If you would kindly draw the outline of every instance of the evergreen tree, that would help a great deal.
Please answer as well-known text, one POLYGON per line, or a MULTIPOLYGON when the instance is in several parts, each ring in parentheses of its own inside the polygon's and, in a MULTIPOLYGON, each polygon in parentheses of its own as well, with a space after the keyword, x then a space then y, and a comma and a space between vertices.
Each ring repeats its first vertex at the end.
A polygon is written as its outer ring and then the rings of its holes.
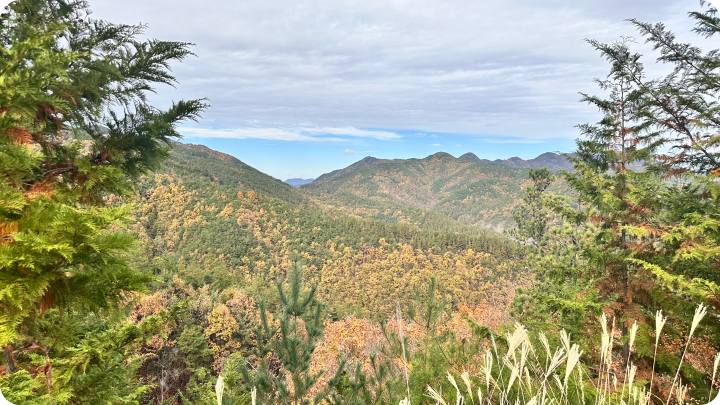
MULTIPOLYGON (((538 283, 530 294, 519 294, 515 307, 517 314, 543 320, 558 321, 570 330, 591 331, 583 314, 590 306, 601 307, 623 321, 622 327, 627 328, 636 319, 642 328, 651 327, 646 319, 657 309, 662 309, 672 319, 700 303, 720 309, 720 241, 718 232, 720 221, 720 184, 718 180, 718 89, 719 50, 704 52, 696 46, 681 43, 661 24, 633 23, 660 54, 657 62, 673 64, 672 72, 658 79, 647 78, 639 55, 631 51, 627 42, 608 44, 589 42, 611 65, 609 77, 598 81, 602 96, 583 95, 583 100, 596 107, 603 114, 599 122, 580 126, 581 133, 573 172, 564 176, 571 190, 572 201, 566 202, 551 194, 544 196, 543 206, 551 212, 545 245, 536 250, 538 257, 531 257, 532 268, 537 269, 538 283), (566 308, 576 315, 568 319, 556 313, 567 315, 566 308)), ((708 36, 716 35, 717 9, 709 7, 705 11, 690 14, 696 22, 696 32, 708 36)), ((683 377, 701 388, 707 379, 695 370, 683 370, 683 377)), ((519 216, 518 233, 531 240, 526 214, 519 216)), ((672 336, 682 336, 682 331, 671 324, 664 332, 672 336)), ((635 356, 652 356, 646 347, 638 347, 635 356)), ((534 200, 528 200, 520 213, 532 212, 534 200)), ((663 360, 671 363, 678 360, 673 352, 663 360)), ((720 331, 714 326, 709 332, 716 338, 720 331)))
POLYGON ((158 84, 174 84, 168 63, 190 56, 189 43, 137 39, 142 32, 141 26, 118 25, 92 19, 84 1, 18 0, 9 5, 0 22, 0 344, 4 352, 4 371, 0 384, 9 400, 62 403, 91 401, 93 396, 102 395, 103 401, 126 401, 139 396, 138 383, 127 381, 132 377, 131 356, 126 356, 126 343, 141 335, 140 330, 117 325, 113 313, 119 303, 142 285, 146 277, 129 266, 124 256, 134 239, 122 228, 128 209, 113 202, 131 189, 132 181, 166 156, 171 140, 179 137, 173 126, 183 119, 194 119, 204 107, 202 100, 180 101, 163 111, 148 104, 145 97, 158 84))
POLYGON ((544 197, 548 188, 554 180, 554 177, 547 168, 530 170, 529 175, 532 184, 526 188, 523 198, 523 203, 516 208, 513 212, 513 217, 516 226, 510 231, 510 235, 515 238, 534 248, 539 248, 544 244, 550 215, 548 211, 544 197))
MULTIPOLYGON (((645 90, 648 100, 648 117, 658 129, 663 131, 667 150, 662 156, 666 169, 672 173, 689 172, 705 174, 713 172, 717 175, 720 168, 720 137, 717 133, 720 129, 720 89, 720 52, 716 49, 705 52, 698 46, 688 43, 679 42, 674 34, 662 23, 652 24, 631 20, 641 34, 654 49, 660 53, 658 63, 669 64, 672 69, 668 75, 656 80, 648 81, 642 76, 634 75, 629 78, 645 90)), ((706 38, 714 38, 720 31, 720 17, 715 7, 708 5, 701 11, 691 12, 690 17, 695 22, 694 32, 706 38)))
POLYGON ((276 316, 270 319, 264 305, 261 309, 261 326, 258 333, 260 364, 253 368, 244 366, 241 370, 246 387, 255 389, 259 403, 294 404, 308 404, 320 401, 325 393, 319 390, 313 395, 311 391, 321 373, 311 371, 310 367, 311 357, 323 330, 320 304, 315 297, 315 288, 305 289, 302 283, 301 269, 296 265, 290 271, 286 287, 278 281, 277 288, 281 305, 276 316))
MULTIPOLYGON (((653 257, 636 262, 649 270, 664 288, 684 297, 702 300, 720 310, 720 205, 720 135, 720 49, 705 51, 693 44, 680 42, 662 23, 650 24, 632 20, 642 35, 660 54, 658 62, 669 65, 672 69, 670 73, 659 79, 648 81, 640 77, 633 77, 634 81, 646 91, 648 117, 663 134, 664 147, 658 157, 664 177, 668 178, 668 187, 657 197, 662 209, 654 226, 637 230, 653 248, 653 257)), ((720 30, 720 18, 715 7, 708 5, 702 10, 690 13, 696 34, 708 38, 714 38, 720 30)))
POLYGON ((598 229, 596 236, 597 251, 589 252, 601 274, 600 287, 611 293, 621 294, 622 313, 629 313, 634 304, 634 293, 637 288, 638 269, 629 259, 643 253, 636 248, 635 242, 629 233, 630 227, 651 221, 657 205, 657 194, 662 187, 661 180, 653 168, 657 148, 662 145, 664 140, 647 117, 648 113, 645 89, 633 81, 632 77, 643 77, 644 73, 639 54, 631 52, 626 43, 603 44, 590 40, 591 45, 607 59, 612 68, 606 79, 597 81, 599 88, 607 94, 605 98, 583 94, 583 100, 597 108, 604 117, 597 123, 580 125, 583 137, 579 140, 574 172, 565 176, 579 201, 587 211, 586 215, 598 229))
POLYGON ((577 335, 587 327, 588 319, 586 314, 599 311, 602 300, 596 286, 600 275, 590 253, 597 250, 595 239, 599 229, 588 220, 587 211, 578 209, 577 202, 568 196, 551 191, 550 187, 558 178, 548 171, 542 169, 530 171, 531 184, 526 187, 523 202, 513 213, 516 225, 508 234, 524 246, 525 257, 522 263, 529 269, 534 281, 530 290, 518 289, 513 305, 512 313, 525 324, 544 329, 560 327, 577 335))

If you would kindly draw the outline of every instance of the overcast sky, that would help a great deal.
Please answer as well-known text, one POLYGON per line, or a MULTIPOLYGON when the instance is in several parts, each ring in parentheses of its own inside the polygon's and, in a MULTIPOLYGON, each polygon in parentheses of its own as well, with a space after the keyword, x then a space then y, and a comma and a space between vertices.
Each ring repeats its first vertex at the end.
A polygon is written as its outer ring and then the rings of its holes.
POLYGON ((578 91, 593 91, 592 79, 606 74, 607 67, 584 41, 585 37, 608 41, 635 34, 625 19, 634 17, 650 22, 663 21, 684 35, 688 32, 686 13, 698 7, 697 0, 334 0, 89 0, 96 17, 124 23, 147 23, 149 37, 194 42, 197 56, 173 67, 180 83, 176 88, 161 88, 154 101, 162 106, 173 99, 207 97, 212 105, 200 122, 186 125, 182 130, 187 142, 202 143, 227 152, 278 178, 311 177, 346 165, 367 155, 382 157, 421 157, 442 149, 456 155, 469 151, 486 158, 531 157, 547 150, 572 150, 576 134, 575 125, 595 118, 592 109, 578 102, 578 91))

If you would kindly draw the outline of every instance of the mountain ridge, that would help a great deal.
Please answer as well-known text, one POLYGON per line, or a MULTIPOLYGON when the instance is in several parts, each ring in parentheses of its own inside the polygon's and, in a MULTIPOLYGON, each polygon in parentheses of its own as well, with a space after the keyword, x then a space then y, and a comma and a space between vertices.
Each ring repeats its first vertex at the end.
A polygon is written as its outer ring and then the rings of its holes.
POLYGON ((571 153, 555 152, 545 152, 531 159, 525 159, 515 156, 505 159, 498 159, 492 160, 479 158, 475 153, 467 152, 455 158, 451 153, 441 152, 434 153, 423 158, 394 158, 390 159, 367 156, 355 162, 344 168, 338 169, 322 174, 312 181, 315 182, 325 180, 347 169, 355 169, 366 166, 370 164, 396 162, 411 161, 440 160, 454 160, 470 162, 480 162, 505 165, 515 168, 522 168, 526 169, 537 168, 546 168, 553 171, 564 170, 572 171, 572 165, 571 158, 575 155, 571 153))
POLYGON ((422 158, 398 159, 381 159, 368 156, 346 167, 321 175, 313 182, 298 189, 320 203, 361 215, 393 221, 421 224, 431 216, 440 215, 461 223, 499 230, 505 229, 512 224, 512 210, 522 196, 522 190, 530 168, 546 166, 553 170, 569 166, 567 156, 550 152, 528 160, 517 158, 504 161, 481 159, 472 153, 466 153, 457 158, 446 152, 438 152, 422 158))
POLYGON ((258 192, 277 199, 292 202, 303 201, 305 197, 288 184, 265 173, 247 164, 233 156, 210 148, 204 145, 179 143, 172 143, 170 154, 170 159, 166 159, 163 171, 180 175, 194 174, 193 178, 204 176, 219 185, 237 187, 258 192))
MULTIPOLYGON (((507 159, 498 159, 492 160, 480 158, 472 152, 467 152, 458 157, 455 157, 449 153, 440 151, 422 158, 406 158, 408 159, 397 158, 389 159, 367 156, 355 162, 344 168, 336 169, 326 173, 322 174, 312 181, 315 182, 326 180, 347 169, 355 169, 376 163, 411 161, 422 161, 432 159, 451 159, 470 162, 480 162, 497 164, 501 164, 516 168, 547 168, 554 171, 561 170, 572 170, 572 164, 570 159, 573 155, 572 153, 554 152, 545 152, 532 159, 523 159, 515 156, 507 159)), ((299 187, 307 186, 304 184, 299 187)))
POLYGON ((512 224, 512 209, 521 198, 523 186, 530 168, 547 167, 553 171, 569 166, 569 155, 552 152, 546 152, 533 159, 512 158, 503 160, 482 159, 470 152, 457 157, 445 152, 438 152, 422 158, 400 159, 384 159, 368 156, 344 168, 325 173, 308 183, 297 186, 287 181, 281 181, 250 166, 230 155, 201 145, 179 143, 174 145, 168 169, 181 174, 191 170, 218 184, 252 190, 283 201, 298 202, 309 199, 327 208, 338 209, 352 215, 392 222, 410 223, 421 226, 445 220, 502 231, 512 224))

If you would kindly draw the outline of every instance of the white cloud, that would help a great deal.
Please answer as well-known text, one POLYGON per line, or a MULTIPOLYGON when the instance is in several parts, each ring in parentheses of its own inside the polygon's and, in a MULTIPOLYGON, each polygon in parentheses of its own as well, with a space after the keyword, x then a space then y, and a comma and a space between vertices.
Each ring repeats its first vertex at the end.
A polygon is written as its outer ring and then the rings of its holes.
POLYGON ((381 130, 365 130, 352 127, 327 127, 323 128, 305 128, 304 131, 319 134, 326 134, 365 138, 369 138, 381 140, 389 140, 402 138, 399 134, 394 132, 381 130))
POLYGON ((279 129, 273 128, 233 129, 219 129, 197 128, 179 128, 180 133, 187 137, 218 138, 241 139, 263 139, 272 140, 293 141, 312 140, 312 138, 307 136, 279 129))
POLYGON ((162 104, 178 98, 207 97, 212 103, 199 125, 208 128, 244 128, 207 133, 213 135, 317 142, 321 135, 301 130, 320 128, 339 138, 360 137, 389 140, 401 135, 386 131, 369 131, 357 128, 385 128, 537 138, 577 136, 575 125, 595 118, 594 110, 579 103, 578 91, 593 91, 592 79, 606 74, 607 66, 583 39, 615 40, 622 35, 637 35, 624 19, 634 17, 651 22, 666 21, 672 29, 689 29, 685 12, 697 8, 697 0, 512 0, 271 0, 214 0, 210 3, 186 0, 93 0, 91 4, 96 16, 123 23, 147 22, 150 37, 194 42, 197 56, 173 67, 180 83, 177 88, 161 88, 155 99, 162 104), (301 128, 297 130, 270 130, 260 135, 255 126, 265 128, 301 128))
POLYGON ((401 138, 399 134, 390 131, 372 130, 367 130, 350 127, 344 128, 337 128, 333 127, 325 128, 316 127, 312 128, 289 129, 275 128, 254 128, 218 129, 195 127, 183 127, 178 130, 184 137, 240 139, 255 139, 302 142, 345 142, 352 138, 369 138, 381 140, 391 140, 401 138))
POLYGON ((486 142, 490 144, 542 144, 546 142, 546 139, 536 138, 522 138, 506 137, 508 138, 503 138, 487 139, 486 142))
POLYGON ((353 155, 357 152, 353 149, 347 148, 342 152, 346 155, 353 155))
POLYGON ((436 147, 440 147, 443 145, 439 143, 434 143, 432 144, 431 145, 431 146, 436 147))

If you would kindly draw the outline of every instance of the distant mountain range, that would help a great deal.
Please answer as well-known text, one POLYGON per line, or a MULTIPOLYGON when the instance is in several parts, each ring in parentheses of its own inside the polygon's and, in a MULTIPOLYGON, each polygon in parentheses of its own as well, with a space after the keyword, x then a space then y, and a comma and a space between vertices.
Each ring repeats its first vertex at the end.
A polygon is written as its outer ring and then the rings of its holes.
POLYGON ((314 181, 314 179, 312 178, 305 179, 301 178, 293 178, 285 180, 285 182, 293 187, 298 187, 309 184, 310 183, 314 181))
MULTIPOLYGON (((478 162, 503 164, 515 168, 523 168, 527 169, 538 168, 546 168, 553 171, 562 170, 572 170, 573 166, 570 160, 571 154, 555 152, 547 152, 540 155, 535 158, 526 160, 518 157, 513 157, 506 159, 497 159, 492 161, 487 159, 481 159, 472 153, 466 153, 459 157, 458 160, 469 162, 478 162)), ((284 181, 288 185, 296 188, 308 185, 316 180, 312 178, 291 178, 284 181)), ((375 159, 372 156, 365 159, 375 159)))
POLYGON ((413 222, 424 222, 431 215, 441 215, 466 224, 479 225, 500 230, 510 225, 512 210, 521 199, 523 186, 529 169, 544 167, 553 170, 568 170, 572 168, 568 155, 549 152, 532 159, 526 160, 515 157, 509 159, 492 161, 467 153, 457 158, 447 153, 439 152, 422 159, 382 159, 367 157, 345 168, 321 175, 311 183, 300 188, 316 200, 334 207, 339 207, 355 214, 398 221, 413 222))
POLYGON ((553 171, 562 170, 570 171, 574 169, 570 159, 575 155, 573 154, 555 152, 546 152, 534 158, 526 160, 517 157, 513 157, 503 160, 495 160, 494 162, 505 164, 513 167, 530 169, 535 168, 546 168, 553 171))
POLYGON ((177 144, 166 164, 166 172, 190 182, 204 178, 220 187, 249 190, 293 204, 312 205, 358 217, 430 227, 439 224, 455 223, 459 225, 479 226, 501 231, 512 224, 512 210, 521 199, 529 168, 545 167, 554 170, 571 170, 570 155, 550 152, 526 160, 515 157, 503 160, 481 159, 469 152, 457 158, 447 153, 439 152, 421 159, 382 159, 367 157, 344 168, 324 174, 315 179, 289 179, 284 182, 271 177, 227 154, 216 151, 202 145, 177 144))
MULTIPOLYGON (((536 168, 546 168, 553 171, 564 170, 572 171, 573 167, 571 160, 572 154, 557 152, 546 152, 534 158, 526 160, 518 157, 513 157, 506 159, 494 159, 496 160, 481 159, 472 153, 469 152, 462 155, 457 159, 462 161, 473 162, 495 163, 502 164, 512 167, 529 169, 536 168)), ((445 154, 443 151, 439 153, 445 154)))

